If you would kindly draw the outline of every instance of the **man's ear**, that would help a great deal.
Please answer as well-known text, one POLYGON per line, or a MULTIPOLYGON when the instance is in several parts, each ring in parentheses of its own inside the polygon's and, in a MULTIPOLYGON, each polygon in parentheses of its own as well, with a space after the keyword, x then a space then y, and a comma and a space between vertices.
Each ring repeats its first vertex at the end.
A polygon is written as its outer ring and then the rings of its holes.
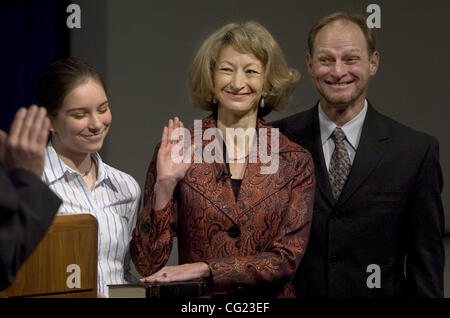
POLYGON ((313 62, 313 59, 311 55, 309 54, 311 53, 307 53, 306 58, 306 64, 308 71, 311 76, 313 76, 312 66, 313 62))
POLYGON ((377 72, 379 64, 379 53, 380 52, 377 51, 373 52, 369 59, 369 72, 370 76, 374 76, 377 72))

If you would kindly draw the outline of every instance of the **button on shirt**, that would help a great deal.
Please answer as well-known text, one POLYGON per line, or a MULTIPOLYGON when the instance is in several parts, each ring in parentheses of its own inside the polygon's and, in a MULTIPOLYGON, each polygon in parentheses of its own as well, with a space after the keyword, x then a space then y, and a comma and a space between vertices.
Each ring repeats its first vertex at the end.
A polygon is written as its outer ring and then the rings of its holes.
POLYGON ((91 214, 98 220, 98 291, 108 297, 107 284, 126 284, 125 273, 129 271, 129 258, 126 257, 134 226, 135 226, 141 191, 139 186, 133 177, 104 163, 98 153, 94 153, 93 157, 98 167, 98 178, 92 192, 88 187, 81 174, 67 166, 59 157, 50 142, 46 149, 46 160, 42 179, 63 201, 57 215, 80 214, 91 214))
MULTIPOLYGON (((346 137, 344 142, 352 164, 354 159, 361 135, 363 124, 366 116, 368 104, 366 99, 364 106, 360 113, 341 127, 346 137)), ((332 154, 335 146, 331 136, 336 127, 339 127, 331 120, 330 120, 323 110, 319 102, 318 113, 319 111, 319 119, 321 138, 325 163, 328 171, 332 154)))

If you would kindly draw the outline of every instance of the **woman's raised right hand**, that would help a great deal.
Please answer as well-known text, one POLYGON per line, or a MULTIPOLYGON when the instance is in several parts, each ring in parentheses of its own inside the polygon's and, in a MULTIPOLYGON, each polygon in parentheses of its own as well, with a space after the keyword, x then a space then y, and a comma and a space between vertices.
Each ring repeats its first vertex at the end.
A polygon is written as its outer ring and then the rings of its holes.
MULTIPOLYGON (((184 178, 186 172, 191 164, 189 160, 178 160, 174 160, 173 156, 178 156, 178 159, 183 158, 183 151, 180 146, 183 140, 183 136, 179 136, 179 138, 174 140, 171 137, 175 129, 179 128, 184 129, 184 124, 180 121, 178 117, 173 118, 175 119, 170 119, 168 125, 164 127, 162 135, 161 142, 157 157, 157 182, 162 183, 167 183, 176 185, 178 181, 184 178), (175 147, 181 148, 178 152, 175 147)), ((191 146, 190 153, 192 153, 193 147, 191 146)))

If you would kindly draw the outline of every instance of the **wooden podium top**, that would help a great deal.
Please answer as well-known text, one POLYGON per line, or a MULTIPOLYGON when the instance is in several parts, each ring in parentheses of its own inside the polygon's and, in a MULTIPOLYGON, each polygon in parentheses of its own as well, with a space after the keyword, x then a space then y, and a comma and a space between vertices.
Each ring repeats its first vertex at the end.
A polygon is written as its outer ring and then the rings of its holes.
POLYGON ((16 280, 10 287, 0 292, 0 297, 97 297, 97 253, 98 227, 97 220, 91 215, 85 214, 76 215, 56 216, 46 235, 19 270, 16 280))

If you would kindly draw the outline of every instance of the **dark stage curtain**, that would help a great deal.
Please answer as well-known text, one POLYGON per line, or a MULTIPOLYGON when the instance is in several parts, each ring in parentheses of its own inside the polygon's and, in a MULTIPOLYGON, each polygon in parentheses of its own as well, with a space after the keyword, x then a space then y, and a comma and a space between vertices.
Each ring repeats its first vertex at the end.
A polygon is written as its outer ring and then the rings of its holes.
POLYGON ((8 131, 10 124, 15 113, 21 106, 28 106, 35 102, 34 89, 37 81, 41 73, 50 63, 59 58, 66 57, 70 55, 69 40, 70 32, 66 25, 66 19, 70 14, 65 11, 70 1, 60 0, 22 0, 8 1, 1 0, 0 5, 0 97, 0 129, 8 131))

